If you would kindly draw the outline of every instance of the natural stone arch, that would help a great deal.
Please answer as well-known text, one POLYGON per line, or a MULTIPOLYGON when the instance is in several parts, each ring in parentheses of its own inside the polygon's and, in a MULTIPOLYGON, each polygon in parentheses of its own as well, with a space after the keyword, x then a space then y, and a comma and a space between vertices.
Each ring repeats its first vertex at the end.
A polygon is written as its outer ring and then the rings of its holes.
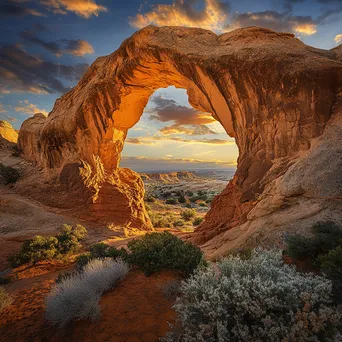
MULTIPOLYGON (((143 191, 140 177, 130 170, 118 168, 121 153, 127 132, 139 119, 151 95, 155 90, 172 85, 187 90, 190 104, 195 108, 212 114, 224 127, 228 135, 235 138, 240 153, 236 175, 227 188, 213 203, 211 210, 195 236, 195 241, 203 243, 234 227, 239 227, 248 221, 248 215, 262 197, 265 187, 285 174, 293 162, 311 148, 311 142, 322 134, 333 113, 333 106, 338 103, 338 93, 342 83, 342 66, 339 50, 324 51, 307 46, 291 34, 274 32, 266 29, 256 28, 239 29, 219 36, 210 31, 200 29, 173 27, 150 27, 140 30, 122 44, 120 48, 109 56, 98 58, 87 71, 77 86, 58 100, 47 119, 33 118, 24 122, 19 134, 19 145, 26 157, 33 160, 45 170, 51 169, 50 174, 58 175, 61 185, 74 190, 80 203, 87 203, 87 213, 91 216, 116 221, 121 224, 126 222, 144 228, 150 228, 150 223, 145 213, 142 199, 143 191)), ((223 243, 223 238, 215 248, 223 243)))

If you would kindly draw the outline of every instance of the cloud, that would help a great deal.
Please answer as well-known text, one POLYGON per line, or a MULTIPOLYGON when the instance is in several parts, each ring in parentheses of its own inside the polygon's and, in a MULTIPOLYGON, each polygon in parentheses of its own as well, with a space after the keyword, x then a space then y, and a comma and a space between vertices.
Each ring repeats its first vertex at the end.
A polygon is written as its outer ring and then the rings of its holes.
POLYGON ((1 102, 0 105, 0 113, 6 113, 7 111, 4 107, 4 106, 1 102))
POLYGON ((317 32, 317 23, 309 16, 295 16, 289 15, 285 13, 279 13, 275 11, 265 11, 261 12, 252 12, 237 14, 233 16, 231 23, 224 28, 229 31, 233 30, 237 28, 249 26, 258 26, 263 27, 277 31, 291 32, 296 33, 302 35, 311 35, 317 32))
POLYGON ((1 119, 5 121, 11 122, 14 123, 12 122, 16 122, 19 121, 15 118, 14 117, 1 114, 0 115, 0 119, 1 119))
POLYGON ((292 6, 292 2, 302 2, 298 0, 289 1, 284 3, 287 10, 283 13, 272 11, 256 12, 234 13, 230 13, 228 4, 217 0, 193 0, 189 1, 179 0, 174 0, 172 4, 167 4, 152 6, 151 10, 144 13, 138 13, 134 18, 130 18, 130 24, 137 28, 141 28, 150 24, 154 24, 160 26, 166 25, 175 26, 180 26, 199 27, 219 32, 230 31, 241 27, 252 26, 259 26, 271 29, 277 31, 283 31, 295 33, 299 35, 311 35, 316 33, 318 21, 313 20, 311 16, 294 16, 291 14, 292 6), (202 4, 202 10, 196 9, 202 4))
POLYGON ((19 112, 25 114, 29 116, 32 116, 37 113, 41 113, 46 116, 48 115, 48 113, 45 109, 41 109, 39 108, 35 105, 31 103, 30 104, 28 100, 22 100, 24 101, 19 101, 17 106, 13 108, 16 112, 19 112))
POLYGON ((155 145, 159 143, 160 141, 173 142, 192 144, 198 144, 221 145, 235 145, 235 142, 231 140, 215 139, 186 139, 178 137, 151 136, 146 136, 148 137, 127 138, 125 142, 126 143, 130 144, 143 145, 155 145))
POLYGON ((144 27, 150 24, 154 24, 159 26, 163 26, 167 25, 172 26, 179 26, 200 27, 211 30, 220 30, 223 24, 227 19, 229 7, 228 3, 217 0, 204 0, 204 4, 203 9, 200 10, 196 8, 199 4, 203 4, 203 1, 199 0, 190 0, 186 1, 182 0, 176 0, 171 4, 161 4, 153 6, 151 10, 143 14, 139 13, 134 18, 130 18, 130 24, 135 27, 140 28, 144 27))
POLYGON ((236 160, 228 161, 224 161, 216 159, 207 159, 209 160, 190 158, 174 158, 166 156, 163 158, 154 158, 139 156, 141 157, 122 157, 120 167, 128 167, 140 171, 163 170, 200 169, 223 168, 236 168, 236 160))
POLYGON ((159 130, 159 132, 165 135, 181 134, 194 135, 217 134, 219 134, 205 125, 184 125, 180 126, 174 125, 170 125, 172 126, 167 126, 159 130))
POLYGON ((15 1, 4 1, 0 6, 0 16, 14 16, 18 17, 27 15, 40 16, 44 16, 42 13, 34 9, 27 7, 26 4, 20 3, 20 4, 15 1))
POLYGON ((40 38, 36 34, 36 30, 29 30, 23 31, 20 35, 22 39, 26 42, 30 43, 35 44, 42 47, 55 55, 59 57, 67 53, 76 56, 82 56, 86 54, 90 54, 94 52, 92 45, 87 42, 87 41, 79 39, 75 40, 64 39, 56 41, 52 41, 48 42, 40 38))
POLYGON ((337 34, 334 39, 337 44, 338 44, 342 42, 342 34, 337 34))
POLYGON ((93 15, 98 16, 100 12, 106 12, 107 8, 101 5, 98 5, 95 1, 91 0, 40 0, 41 4, 47 7, 47 9, 51 11, 56 14, 61 14, 65 15, 68 12, 72 12, 82 17, 87 19, 93 15))
POLYGON ((38 94, 55 93, 63 93, 71 89, 67 86, 61 80, 72 82, 78 81, 88 67, 88 63, 81 63, 74 65, 66 65, 45 60, 35 55, 30 54, 17 45, 8 45, 0 48, 0 91, 4 93, 9 91, 22 92, 29 92, 38 94))

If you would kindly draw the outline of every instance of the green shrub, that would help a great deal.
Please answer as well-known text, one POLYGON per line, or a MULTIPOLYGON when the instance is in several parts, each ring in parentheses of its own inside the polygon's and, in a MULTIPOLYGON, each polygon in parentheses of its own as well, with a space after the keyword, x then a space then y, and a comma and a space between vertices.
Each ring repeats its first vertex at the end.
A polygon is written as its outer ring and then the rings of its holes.
POLYGON ((190 197, 191 197, 195 194, 191 191, 187 191, 187 195, 190 197))
POLYGON ((12 304, 13 300, 12 296, 6 292, 6 290, 2 287, 0 287, 0 312, 7 307, 12 304))
POLYGON ((181 227, 185 225, 185 224, 184 220, 179 219, 179 220, 174 221, 173 223, 174 227, 181 227))
POLYGON ((329 251, 328 253, 324 255, 320 255, 318 259, 320 264, 321 271, 330 279, 338 280, 342 280, 342 246, 339 246, 334 249, 329 251))
POLYGON ((206 203, 204 202, 200 202, 199 205, 201 207, 207 207, 206 203))
POLYGON ((181 285, 181 295, 174 306, 181 322, 180 332, 169 333, 163 341, 206 341, 210 342, 221 341, 243 342, 260 341, 268 342, 295 341, 336 341, 340 316, 336 308, 331 305, 331 281, 312 274, 303 274, 296 271, 295 267, 283 264, 281 251, 273 251, 253 250, 249 259, 245 260, 232 255, 209 267, 198 271, 181 285))
POLYGON ((188 221, 195 216, 195 211, 191 209, 187 209, 181 212, 181 216, 184 220, 188 221))
POLYGON ((195 217, 192 223, 193 223, 193 226, 197 226, 201 224, 203 222, 203 218, 201 217, 195 217))
POLYGON ((26 263, 36 263, 39 261, 49 260, 60 257, 63 255, 77 252, 81 246, 80 242, 87 234, 86 230, 82 225, 77 225, 74 227, 64 224, 61 229, 60 233, 54 237, 50 237, 36 236, 32 239, 24 242, 19 252, 11 256, 8 260, 12 267, 17 267, 26 263))
POLYGON ((150 217, 152 224, 154 228, 168 228, 172 227, 172 222, 174 218, 175 217, 171 214, 166 215, 164 214, 156 213, 158 214, 151 214, 150 217))
POLYGON ((16 169, 12 167, 3 165, 4 164, 0 163, 0 175, 4 178, 5 182, 5 184, 12 184, 16 182, 20 177, 21 176, 20 172, 16 169))
POLYGON ((147 234, 140 239, 135 240, 128 242, 128 247, 129 251, 128 258, 129 263, 140 267, 146 275, 151 275, 152 273, 160 271, 164 269, 175 270, 188 274, 192 273, 197 267, 205 263, 201 250, 197 247, 187 242, 185 242, 168 232, 164 232, 160 233, 153 233, 147 234))
POLYGON ((147 195, 146 197, 145 195, 145 201, 151 203, 155 202, 156 200, 156 198, 151 195, 147 195))
POLYGON ((176 199, 172 198, 168 199, 167 199, 165 203, 167 204, 174 205, 177 203, 176 199))
POLYGON ((180 195, 178 199, 178 202, 182 204, 182 203, 186 203, 186 200, 184 195, 180 195))
POLYGON ((306 237, 296 234, 289 235, 286 239, 287 247, 288 245, 287 252, 293 259, 310 258, 314 263, 319 255, 327 253, 338 246, 342 245, 342 229, 333 222, 319 222, 314 225, 312 229, 313 235, 312 237, 306 237))
POLYGON ((127 255, 127 251, 123 248, 119 249, 113 246, 109 246, 108 244, 101 242, 100 243, 96 243, 90 246, 89 251, 90 252, 78 256, 76 266, 78 270, 82 270, 91 260, 96 259, 101 259, 110 258, 115 260, 119 257, 123 258, 121 259, 126 259, 127 255))

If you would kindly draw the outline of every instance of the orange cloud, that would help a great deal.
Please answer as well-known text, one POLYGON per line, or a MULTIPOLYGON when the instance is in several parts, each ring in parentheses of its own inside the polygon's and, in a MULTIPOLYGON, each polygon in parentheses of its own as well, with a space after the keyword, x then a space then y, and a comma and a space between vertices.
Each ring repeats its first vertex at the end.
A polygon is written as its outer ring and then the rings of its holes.
POLYGON ((143 14, 138 14, 133 18, 129 19, 132 26, 139 28, 142 28, 150 24, 154 24, 159 26, 163 26, 167 25, 172 26, 178 26, 199 27, 215 31, 220 30, 223 24, 227 20, 228 4, 217 0, 204 0, 204 7, 201 11, 196 9, 196 3, 199 1, 192 1, 176 0, 171 5, 165 4, 161 4, 154 6, 152 10, 143 14))
POLYGON ((57 14, 67 14, 67 12, 73 12, 78 15, 82 17, 87 19, 93 15, 98 16, 100 12, 104 12, 107 11, 106 7, 99 5, 93 0, 40 0, 40 2, 53 12, 57 14))
POLYGON ((165 135, 181 134, 194 135, 217 134, 219 134, 208 127, 209 126, 203 125, 189 125, 181 126, 173 125, 171 126, 167 126, 159 130, 159 132, 165 135))
POLYGON ((31 103, 30 104, 28 100, 23 100, 25 101, 19 101, 18 106, 13 109, 17 112, 18 112, 31 116, 32 116, 37 113, 41 113, 46 116, 48 115, 48 113, 45 109, 41 109, 39 108, 35 105, 31 103))
POLYGON ((128 138, 126 139, 126 143, 130 144, 145 145, 154 145, 161 141, 172 142, 183 143, 194 144, 198 144, 221 145, 234 145, 235 143, 236 142, 230 140, 216 139, 186 139, 178 137, 171 137, 155 136, 151 136, 153 137, 148 137, 128 138))

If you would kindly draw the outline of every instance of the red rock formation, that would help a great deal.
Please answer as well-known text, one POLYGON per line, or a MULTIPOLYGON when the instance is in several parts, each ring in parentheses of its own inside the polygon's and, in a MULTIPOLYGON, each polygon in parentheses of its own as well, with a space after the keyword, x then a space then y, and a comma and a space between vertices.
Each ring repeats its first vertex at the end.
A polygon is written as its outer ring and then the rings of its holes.
POLYGON ((0 138, 2 138, 12 143, 17 143, 18 138, 18 134, 17 132, 12 126, 9 122, 0 120, 0 138))
MULTIPOLYGON (((114 186, 119 192, 129 180, 125 178, 118 184, 120 155, 128 130, 138 122, 151 94, 156 90, 171 85, 186 89, 192 106, 212 114, 223 126, 228 134, 235 138, 240 153, 236 174, 223 193, 215 199, 205 221, 194 236, 194 241, 204 245, 210 255, 215 256, 225 249, 237 246, 271 227, 295 224, 303 226, 309 222, 308 217, 317 217, 318 212, 341 219, 331 207, 340 205, 342 190, 328 189, 324 195, 320 181, 338 178, 337 171, 342 165, 340 157, 341 112, 339 105, 342 80, 342 64, 340 48, 328 51, 307 46, 291 34, 281 33, 255 27, 239 29, 219 36, 210 31, 192 28, 148 26, 123 42, 120 48, 109 56, 98 58, 88 70, 77 86, 58 100, 42 126, 34 134, 25 122, 19 134, 19 140, 25 136, 30 143, 20 144, 27 158, 34 159, 44 170, 51 169, 60 176, 70 164, 86 163, 80 169, 101 169, 91 186, 93 192, 90 212, 109 214, 108 205, 102 206, 114 186), (315 154, 321 147, 327 155, 319 157, 315 154), (262 217, 267 228, 257 224, 262 217), (324 159, 326 170, 319 169, 324 159), (38 135, 37 143, 29 136, 38 135), (313 172, 304 171, 305 166, 313 172), (332 146, 330 151, 325 144, 332 146), (278 219, 283 215, 286 219, 278 219)), ((130 199, 136 211, 143 212, 142 196, 138 196, 138 200, 130 199)), ((87 181, 82 170, 79 179, 87 187, 87 181)), ((131 217, 135 215, 128 209, 121 215, 131 217)))

